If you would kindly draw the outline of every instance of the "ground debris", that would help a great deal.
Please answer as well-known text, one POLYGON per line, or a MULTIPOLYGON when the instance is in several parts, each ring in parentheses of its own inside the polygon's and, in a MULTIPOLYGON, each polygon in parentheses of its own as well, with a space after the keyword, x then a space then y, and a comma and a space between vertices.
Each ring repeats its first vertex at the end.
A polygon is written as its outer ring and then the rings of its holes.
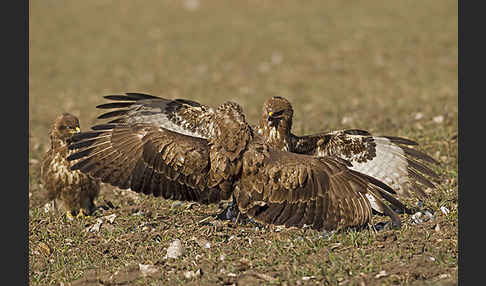
POLYGON ((149 276, 154 274, 158 272, 159 270, 154 265, 148 264, 140 264, 139 262, 139 269, 143 276, 149 276))
POLYGON ((102 218, 99 218, 97 219, 95 224, 91 226, 89 226, 84 230, 87 232, 99 232, 102 224, 103 222, 102 218))
POLYGON ((164 257, 164 259, 170 258, 174 258, 175 259, 182 255, 183 253, 183 249, 181 241, 178 238, 171 243, 167 249, 167 253, 164 257))
POLYGON ((110 215, 104 216, 103 219, 104 219, 110 223, 113 223, 115 219, 117 216, 116 214, 112 214, 110 215))
POLYGON ((49 256, 52 252, 52 250, 50 246, 43 242, 39 242, 38 247, 37 245, 38 250, 47 256, 49 256))
POLYGON ((440 207, 441 212, 445 215, 446 215, 450 212, 448 208, 444 206, 440 207))
POLYGON ((184 272, 184 277, 187 279, 199 278, 200 277, 204 274, 203 273, 202 269, 198 269, 197 271, 188 271, 184 272))
POLYGON ((375 275, 376 276, 374 277, 378 279, 386 276, 388 276, 388 273, 384 270, 381 271, 375 275))

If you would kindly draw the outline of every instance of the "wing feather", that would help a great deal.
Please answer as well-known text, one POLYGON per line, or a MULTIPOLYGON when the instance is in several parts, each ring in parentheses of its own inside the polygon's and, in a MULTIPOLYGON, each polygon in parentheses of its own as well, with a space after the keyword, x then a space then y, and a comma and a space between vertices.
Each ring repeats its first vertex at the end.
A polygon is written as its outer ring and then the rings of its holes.
MULTIPOLYGON (((331 157, 316 157, 272 150, 269 151, 262 156, 260 151, 255 149, 247 152, 243 158, 243 175, 235 191, 235 195, 240 211, 260 222, 280 225, 301 227, 305 224, 315 229, 324 229, 328 230, 352 226, 361 226, 369 222, 371 218, 371 206, 365 194, 370 193, 370 190, 381 189, 379 185, 374 185, 375 180, 369 180, 367 176, 363 176, 358 172, 350 170, 342 159, 331 157)), ((387 200, 380 196, 375 200, 387 200)), ((389 213, 396 220, 396 214, 389 213)))
MULTIPOLYGON (((109 95, 104 98, 116 101, 96 106, 101 109, 118 109, 100 115, 98 119, 114 118, 109 124, 127 123, 131 124, 140 123, 150 123, 175 132, 195 137, 206 138, 210 138, 211 122, 214 111, 211 107, 186 99, 167 99, 146 94, 132 93, 128 93, 124 95, 109 95)), ((95 129, 100 127, 94 126, 95 129)))
POLYGON ((342 130, 299 137, 295 136, 293 138, 295 148, 294 152, 299 153, 320 156, 336 156, 350 161, 352 165, 352 169, 376 178, 392 186, 399 195, 406 196, 410 196, 410 190, 419 197, 423 197, 425 194, 420 185, 431 188, 435 187, 431 180, 440 178, 433 170, 424 163, 438 164, 438 162, 428 155, 415 149, 408 147, 410 145, 418 145, 416 142, 405 138, 393 136, 373 136, 368 131, 351 129, 352 130, 342 130))
POLYGON ((162 196, 167 199, 176 199, 198 201, 208 203, 221 200, 218 189, 207 187, 209 163, 209 149, 207 140, 178 133, 160 127, 150 123, 121 123, 119 124, 110 124, 99 127, 97 131, 90 131, 80 134, 73 139, 70 149, 76 149, 77 152, 70 156, 68 160, 80 159, 71 169, 78 169, 100 179, 104 182, 123 188, 130 188, 134 191, 157 196, 162 196))

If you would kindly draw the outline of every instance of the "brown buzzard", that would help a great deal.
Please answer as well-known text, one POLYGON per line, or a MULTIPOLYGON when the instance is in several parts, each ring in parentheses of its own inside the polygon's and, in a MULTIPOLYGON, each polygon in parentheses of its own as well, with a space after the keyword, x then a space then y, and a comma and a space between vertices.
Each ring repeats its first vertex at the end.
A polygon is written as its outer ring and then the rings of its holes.
POLYGON ((139 93, 128 93, 124 95, 110 95, 104 97, 115 101, 97 106, 103 109, 112 107, 116 110, 98 116, 101 118, 113 118, 109 122, 91 127, 92 131, 76 134, 69 148, 76 150, 67 160, 80 160, 71 168, 100 179, 104 182, 122 188, 129 188, 136 192, 172 199, 210 203, 228 199, 233 195, 241 212, 261 223, 300 227, 307 225, 314 229, 330 230, 365 225, 371 220, 371 206, 367 196, 374 198, 377 205, 399 226, 400 222, 397 214, 383 201, 387 201, 397 208, 404 207, 400 202, 387 195, 392 189, 385 184, 371 177, 348 168, 349 162, 334 156, 317 157, 287 152, 269 148, 247 122, 240 106, 232 102, 227 102, 214 109, 190 100, 178 99, 172 100, 139 93))
POLYGON ((292 106, 287 99, 278 96, 268 99, 264 104, 262 117, 255 130, 266 139, 266 143, 275 148, 286 151, 317 156, 336 156, 349 161, 352 165, 350 168, 373 177, 389 185, 400 195, 410 197, 412 192, 420 198, 426 197, 423 188, 433 188, 434 184, 426 177, 438 178, 437 174, 423 163, 439 164, 433 158, 408 146, 418 144, 408 139, 391 136, 374 136, 367 131, 354 129, 320 133, 304 136, 297 136, 291 133, 293 112, 292 106))
POLYGON ((79 122, 77 117, 68 113, 64 113, 57 117, 50 131, 50 138, 51 144, 50 148, 43 158, 41 169, 41 176, 46 192, 47 199, 53 202, 54 210, 62 209, 66 214, 69 219, 73 219, 73 213, 80 217, 89 214, 94 210, 94 199, 98 196, 100 188, 100 183, 79 171, 74 170, 70 170, 71 163, 65 159, 74 152, 68 149, 69 141, 73 134, 80 132, 79 122))

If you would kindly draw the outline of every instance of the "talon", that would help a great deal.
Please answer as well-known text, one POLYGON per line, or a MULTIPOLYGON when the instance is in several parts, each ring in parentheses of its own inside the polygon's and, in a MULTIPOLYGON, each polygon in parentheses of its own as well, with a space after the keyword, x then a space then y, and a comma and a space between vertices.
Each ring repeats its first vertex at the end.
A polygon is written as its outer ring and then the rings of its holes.
POLYGON ((72 221, 73 219, 74 221, 74 218, 71 212, 72 211, 67 211, 66 213, 66 217, 67 219, 72 221))
POLYGON ((87 216, 86 214, 85 216, 84 209, 81 208, 79 211, 77 216, 75 217, 79 218, 83 218, 87 216))

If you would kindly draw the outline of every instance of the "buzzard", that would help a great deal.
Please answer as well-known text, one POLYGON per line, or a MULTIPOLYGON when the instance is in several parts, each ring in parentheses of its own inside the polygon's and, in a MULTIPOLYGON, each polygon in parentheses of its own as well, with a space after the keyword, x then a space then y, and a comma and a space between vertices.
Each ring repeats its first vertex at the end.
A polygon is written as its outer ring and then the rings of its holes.
POLYGON ((298 136, 291 133, 293 112, 292 106, 288 100, 282 97, 277 96, 266 100, 263 106, 263 113, 259 124, 255 127, 256 131, 266 139, 266 143, 275 148, 285 151, 316 156, 336 156, 349 161, 353 165, 349 168, 373 177, 389 185, 402 197, 409 197, 413 195, 419 198, 425 198, 424 188, 433 188, 434 184, 427 177, 435 179, 439 176, 424 163, 438 164, 438 162, 428 155, 407 146, 419 144, 408 139, 392 136, 375 136, 364 130, 352 129, 326 132, 303 136, 298 136))
POLYGON ((330 230, 367 225, 373 215, 368 195, 380 209, 391 218, 394 225, 400 225, 400 218, 385 201, 397 208, 404 207, 399 201, 388 195, 394 190, 377 179, 348 168, 352 165, 347 161, 335 156, 314 156, 287 152, 272 148, 253 129, 247 122, 240 106, 233 102, 226 102, 214 108, 186 99, 166 99, 139 93, 128 93, 124 95, 109 95, 104 97, 113 101, 96 107, 103 109, 116 109, 98 116, 102 119, 109 118, 108 122, 93 126, 91 131, 83 132, 75 135, 69 148, 77 151, 67 159, 79 161, 70 168, 100 179, 104 182, 120 188, 168 199, 213 203, 233 197, 242 213, 260 223, 301 227, 305 225, 318 230, 330 230))
POLYGON ((78 218, 90 214, 94 208, 94 200, 98 196, 100 188, 100 182, 79 171, 74 170, 70 170, 71 163, 65 158, 74 152, 68 149, 68 145, 73 134, 80 133, 79 121, 77 117, 68 113, 63 113, 55 119, 50 131, 50 148, 44 156, 41 166, 41 178, 46 189, 46 196, 49 201, 53 201, 54 210, 63 209, 69 219, 73 219, 73 214, 77 214, 78 218))

